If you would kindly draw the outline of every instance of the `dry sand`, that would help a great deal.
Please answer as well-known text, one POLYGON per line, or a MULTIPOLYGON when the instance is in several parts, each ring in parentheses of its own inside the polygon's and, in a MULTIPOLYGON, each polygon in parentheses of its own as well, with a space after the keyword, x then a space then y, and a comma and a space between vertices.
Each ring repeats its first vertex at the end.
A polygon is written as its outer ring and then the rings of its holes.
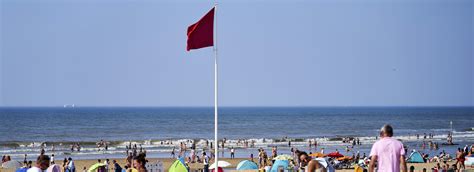
MULTIPOLYGON (((75 160, 76 170, 78 172, 82 172, 83 167, 88 167, 96 163, 98 161, 96 160, 75 160)), ((430 169, 436 165, 436 163, 409 163, 406 167, 414 166, 416 172, 421 172, 424 167, 428 170, 426 171, 431 171, 430 169)), ((162 161, 166 171, 169 166, 175 161, 175 159, 169 158, 150 158, 152 159, 148 159, 150 163, 154 163, 158 161, 162 161)), ((241 161, 247 159, 241 158, 237 158, 233 159, 227 158, 223 158, 219 160, 223 160, 226 161, 232 164, 233 165, 228 168, 234 168, 235 170, 236 165, 241 161)), ((192 172, 196 170, 204 168, 203 167, 203 165, 199 163, 192 163, 190 166, 192 172)), ((125 163, 125 159, 116 159, 122 167, 125 163)), ((338 171, 345 172, 354 171, 354 169, 345 169, 341 170, 336 170, 338 171)), ((3 169, 0 168, 0 172, 13 172, 13 170, 9 170, 3 169)), ((474 167, 467 167, 470 171, 474 170, 474 167)), ((448 162, 451 166, 454 162, 448 162)), ((109 160, 112 161, 112 159, 109 160)))

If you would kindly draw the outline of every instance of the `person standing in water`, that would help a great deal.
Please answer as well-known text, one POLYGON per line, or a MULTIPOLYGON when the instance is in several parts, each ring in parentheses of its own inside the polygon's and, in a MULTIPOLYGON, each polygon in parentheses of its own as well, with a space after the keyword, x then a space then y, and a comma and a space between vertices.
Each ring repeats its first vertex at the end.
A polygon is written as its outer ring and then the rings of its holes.
POLYGON ((230 153, 231 159, 234 159, 235 157, 235 151, 234 147, 231 147, 230 153))
POLYGON ((171 157, 174 158, 175 158, 175 148, 174 146, 171 153, 171 157))

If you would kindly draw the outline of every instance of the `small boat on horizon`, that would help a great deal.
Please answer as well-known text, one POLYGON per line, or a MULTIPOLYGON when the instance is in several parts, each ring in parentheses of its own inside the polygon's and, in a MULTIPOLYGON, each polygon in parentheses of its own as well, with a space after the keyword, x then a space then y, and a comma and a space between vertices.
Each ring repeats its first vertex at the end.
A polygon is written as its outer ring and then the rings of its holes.
POLYGON ((70 108, 75 108, 75 104, 70 105, 68 104, 64 104, 63 107, 65 108, 72 107, 70 108))

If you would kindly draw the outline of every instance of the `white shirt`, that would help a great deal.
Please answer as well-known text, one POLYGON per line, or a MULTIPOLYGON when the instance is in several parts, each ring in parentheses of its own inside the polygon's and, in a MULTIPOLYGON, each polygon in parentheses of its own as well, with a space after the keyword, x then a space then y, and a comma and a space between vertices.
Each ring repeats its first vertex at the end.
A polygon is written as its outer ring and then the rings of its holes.
POLYGON ((74 161, 71 160, 68 165, 68 168, 72 170, 73 169, 75 169, 75 166, 74 161))
POLYGON ((27 172, 42 172, 44 171, 39 168, 35 166, 33 166, 33 167, 27 170, 27 172))
POLYGON ((203 163, 204 165, 208 165, 209 161, 209 157, 206 155, 205 156, 203 159, 203 163))

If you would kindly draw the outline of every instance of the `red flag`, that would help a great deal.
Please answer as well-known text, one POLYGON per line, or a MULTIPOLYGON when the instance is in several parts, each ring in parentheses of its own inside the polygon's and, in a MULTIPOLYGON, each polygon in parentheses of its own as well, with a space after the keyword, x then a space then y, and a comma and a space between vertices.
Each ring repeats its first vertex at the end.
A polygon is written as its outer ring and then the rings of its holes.
POLYGON ((189 51, 192 49, 197 49, 206 47, 213 46, 213 33, 214 15, 214 11, 215 7, 214 7, 203 17, 197 22, 189 26, 187 32, 188 39, 187 40, 187 51, 189 51))

